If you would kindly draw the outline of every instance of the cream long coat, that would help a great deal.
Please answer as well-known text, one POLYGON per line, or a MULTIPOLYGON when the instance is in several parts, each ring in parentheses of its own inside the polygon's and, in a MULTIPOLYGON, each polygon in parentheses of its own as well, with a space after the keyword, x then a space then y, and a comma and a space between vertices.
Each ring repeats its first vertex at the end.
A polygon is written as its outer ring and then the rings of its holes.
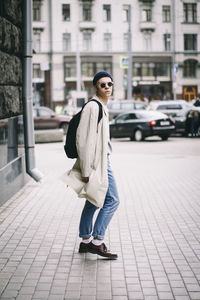
MULTIPOLYGON (((107 161, 109 132, 108 113, 102 104, 103 111, 103 115, 97 127, 97 124, 99 112, 99 107, 97 103, 92 101, 83 108, 80 121, 77 131, 76 141, 78 157, 73 167, 65 176, 65 182, 77 193, 80 198, 85 198, 97 207, 103 207, 104 202, 108 187, 107 161), (81 179, 81 177, 89 177, 89 183, 84 183, 81 179)), ((92 98, 95 99, 101 103, 101 102, 97 96, 92 98)))

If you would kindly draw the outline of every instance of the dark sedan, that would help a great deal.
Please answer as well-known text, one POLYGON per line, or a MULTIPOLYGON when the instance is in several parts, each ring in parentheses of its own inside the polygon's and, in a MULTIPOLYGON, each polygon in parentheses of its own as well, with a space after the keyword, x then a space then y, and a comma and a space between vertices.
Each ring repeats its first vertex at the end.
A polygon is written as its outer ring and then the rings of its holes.
POLYGON ((134 110, 129 112, 121 114, 115 119, 110 122, 110 138, 121 138, 130 137, 131 140, 140 141, 144 140, 146 137, 153 136, 159 136, 163 140, 167 140, 170 135, 175 131, 175 127, 174 122, 171 118, 164 114, 156 111, 134 110))
POLYGON ((33 107, 34 124, 34 128, 37 129, 50 129, 63 128, 64 133, 66 133, 68 128, 69 120, 70 122, 71 118, 70 116, 62 115, 57 115, 54 111, 47 107, 33 107))

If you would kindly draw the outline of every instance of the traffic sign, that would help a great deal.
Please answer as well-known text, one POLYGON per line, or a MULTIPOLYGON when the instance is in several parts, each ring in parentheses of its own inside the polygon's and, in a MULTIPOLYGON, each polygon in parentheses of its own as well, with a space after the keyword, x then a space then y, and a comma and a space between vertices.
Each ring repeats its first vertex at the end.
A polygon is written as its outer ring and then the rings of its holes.
POLYGON ((128 67, 129 61, 128 56, 120 56, 120 68, 125 69, 129 68, 128 67))
POLYGON ((174 74, 177 74, 178 70, 178 65, 176 64, 173 65, 173 70, 174 74))

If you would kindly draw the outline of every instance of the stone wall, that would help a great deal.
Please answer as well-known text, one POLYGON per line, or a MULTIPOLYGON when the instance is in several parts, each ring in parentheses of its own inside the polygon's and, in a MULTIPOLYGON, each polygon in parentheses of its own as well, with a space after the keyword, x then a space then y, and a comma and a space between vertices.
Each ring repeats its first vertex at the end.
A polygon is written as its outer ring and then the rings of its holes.
POLYGON ((8 118, 14 116, 22 114, 22 0, 1 0, 0 3, 0 119, 8 118))
POLYGON ((22 40, 23 0, 0 0, 0 206, 17 192, 26 183, 27 179, 25 168, 24 133, 22 95, 22 64, 23 42, 22 40))

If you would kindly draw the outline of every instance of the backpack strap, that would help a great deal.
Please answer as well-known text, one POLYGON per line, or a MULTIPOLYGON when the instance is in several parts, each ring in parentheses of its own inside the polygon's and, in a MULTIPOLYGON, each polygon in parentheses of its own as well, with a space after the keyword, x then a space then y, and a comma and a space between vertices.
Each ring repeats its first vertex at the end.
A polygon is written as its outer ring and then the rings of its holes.
POLYGON ((84 104, 81 110, 82 113, 82 111, 87 104, 92 101, 96 102, 98 104, 99 108, 99 112, 97 124, 97 132, 98 130, 98 125, 103 116, 103 111, 102 104, 98 101, 96 99, 92 99, 90 100, 84 104))
POLYGON ((93 101, 97 103, 99 107, 99 112, 97 125, 97 127, 99 123, 103 116, 103 111, 102 104, 100 102, 95 99, 91 99, 90 101, 93 101))

